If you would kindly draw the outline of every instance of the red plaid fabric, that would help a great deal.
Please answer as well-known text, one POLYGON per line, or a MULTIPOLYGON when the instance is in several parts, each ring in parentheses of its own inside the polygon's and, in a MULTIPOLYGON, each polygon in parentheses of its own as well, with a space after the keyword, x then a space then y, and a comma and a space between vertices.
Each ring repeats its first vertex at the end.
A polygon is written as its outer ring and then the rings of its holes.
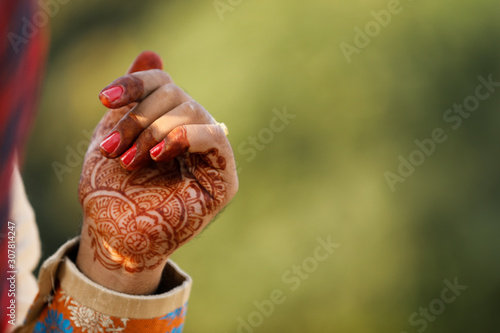
MULTIPOLYGON (((4 314, 9 300, 7 293, 6 267, 7 261, 7 243, 5 238, 7 234, 7 222, 9 210, 9 198, 11 178, 16 151, 21 157, 34 116, 37 102, 47 47, 46 28, 37 2, 29 0, 1 0, 0 5, 0 66, 0 226, 0 313, 4 314)), ((3 314, 0 318, 0 332, 5 332, 8 318, 3 314)))

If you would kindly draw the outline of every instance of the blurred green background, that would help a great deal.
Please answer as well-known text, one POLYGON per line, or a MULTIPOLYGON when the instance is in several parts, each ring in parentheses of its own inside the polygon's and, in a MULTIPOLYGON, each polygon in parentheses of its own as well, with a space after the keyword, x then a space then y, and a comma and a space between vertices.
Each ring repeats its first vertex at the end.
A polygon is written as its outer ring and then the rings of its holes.
POLYGON ((226 11, 219 16, 212 1, 147 1, 135 2, 87 0, 63 3, 52 20, 51 48, 41 106, 27 152, 24 173, 28 193, 37 215, 45 259, 66 240, 78 234, 82 215, 76 196, 81 164, 78 159, 59 179, 53 168, 54 161, 65 165, 68 152, 82 146, 105 110, 96 98, 101 89, 123 73, 141 50, 157 51, 176 82, 230 129, 230 140, 240 167, 240 191, 232 203, 211 227, 172 257, 195 279, 184 332, 493 332, 499 325, 500 296, 499 237, 500 162, 499 151, 500 91, 492 93, 455 131, 443 118, 446 110, 475 93, 479 76, 500 81, 500 26, 498 1, 402 0, 399 14, 372 36, 370 44, 352 55, 349 64, 340 47, 342 42, 354 45, 355 29, 375 20, 371 12, 386 9, 390 1, 369 0, 333 1, 224 1, 226 11), (406 159, 418 148, 413 141, 428 139, 435 128, 442 128, 448 137, 403 183, 397 183, 393 192, 384 175, 387 171, 397 173, 400 155, 406 159), (280 289, 287 299, 268 316, 255 314, 257 302, 267 300, 274 289, 280 289), (442 310, 440 300, 446 281, 456 279, 468 288, 442 310), (323 262, 311 260, 320 237, 341 245, 323 262), (268 129, 277 109, 296 116, 270 140, 268 129), (253 159, 245 151, 259 135, 265 140, 253 159), (424 320, 419 311, 431 305, 438 314, 424 320), (310 273, 299 278, 290 269, 305 264, 310 273), (285 277, 298 279, 300 286, 294 290, 285 277), (254 323, 250 329, 240 327, 242 321, 254 323))

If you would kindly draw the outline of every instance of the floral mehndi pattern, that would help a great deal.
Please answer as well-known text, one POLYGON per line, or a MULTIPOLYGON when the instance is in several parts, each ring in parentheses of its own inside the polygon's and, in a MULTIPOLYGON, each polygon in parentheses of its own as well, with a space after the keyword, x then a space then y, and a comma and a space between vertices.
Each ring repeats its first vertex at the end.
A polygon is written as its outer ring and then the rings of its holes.
MULTIPOLYGON (((132 273, 158 269, 174 251, 201 231, 234 195, 237 188, 237 181, 232 152, 228 141, 222 142, 213 129, 209 129, 200 150, 200 138, 193 126, 216 126, 212 117, 202 107, 200 119, 191 119, 188 114, 183 115, 189 122, 172 129, 164 139, 163 148, 159 155, 154 155, 155 163, 148 151, 157 144, 150 131, 154 123, 147 125, 138 120, 138 116, 132 114, 135 108, 145 104, 148 100, 175 104, 190 98, 178 89, 162 101, 155 101, 155 91, 159 91, 172 82, 168 75, 161 75, 154 71, 140 79, 140 74, 135 73, 140 84, 125 84, 122 78, 132 78, 131 74, 113 81, 112 85, 119 85, 126 91, 115 104, 102 103, 110 107, 96 128, 84 161, 79 188, 79 198, 84 214, 84 225, 82 231, 82 242, 94 259, 109 270, 123 270, 132 273), (111 154, 99 144, 118 128, 121 141, 111 154), (131 161, 121 163, 119 157, 131 150, 130 146, 137 147, 131 161), (147 86, 155 90, 142 100, 147 86), (193 140, 195 147, 190 147, 189 135, 193 140), (130 91, 138 89, 137 94, 130 95, 130 91), (154 85, 161 81, 160 88, 154 85), (148 139, 141 141, 141 136, 148 139)), ((154 68, 161 68, 161 58, 152 52, 142 52, 132 66, 129 73, 154 68)), ((77 259, 77 265, 86 266, 85 261, 77 259)), ((188 111, 195 111, 191 106, 188 111)))
POLYGON ((209 220, 226 198, 226 185, 221 176, 221 171, 225 169, 225 159, 218 155, 217 149, 212 149, 202 154, 193 154, 185 153, 169 162, 152 163, 147 167, 132 171, 124 170, 116 159, 108 159, 102 156, 98 149, 89 150, 85 159, 79 190, 79 199, 86 212, 86 222, 94 251, 94 258, 108 269, 118 269, 122 267, 131 272, 139 272, 145 269, 153 269, 159 266, 169 254, 196 234, 209 220))

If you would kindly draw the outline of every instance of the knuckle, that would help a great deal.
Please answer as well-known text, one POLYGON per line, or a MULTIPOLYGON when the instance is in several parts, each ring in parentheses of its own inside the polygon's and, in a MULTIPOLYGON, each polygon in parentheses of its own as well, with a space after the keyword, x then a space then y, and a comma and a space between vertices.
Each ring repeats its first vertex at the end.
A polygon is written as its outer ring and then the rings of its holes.
POLYGON ((170 77, 167 73, 162 70, 158 69, 152 69, 150 73, 159 86, 160 85, 172 82, 171 78, 170 77))
POLYGON ((172 82, 172 80, 169 74, 160 69, 151 69, 145 71, 133 73, 129 75, 139 78, 143 78, 151 82, 154 82, 156 86, 161 86, 172 82))
POLYGON ((147 76, 151 78, 152 79, 159 79, 164 78, 166 73, 162 70, 158 69, 150 69, 146 71, 147 76))
POLYGON ((158 92, 160 95, 161 99, 166 99, 168 98, 177 100, 180 96, 180 88, 175 85, 176 84, 170 83, 166 83, 168 84, 165 84, 159 88, 158 92))
POLYGON ((185 108, 193 114, 195 119, 196 119, 201 122, 213 123, 211 115, 208 112, 202 105, 197 102, 193 100, 188 100, 190 101, 185 102, 185 108))
POLYGON ((159 69, 153 69, 149 70, 149 72, 150 73, 155 76, 159 77, 163 77, 164 75, 165 74, 166 74, 163 70, 159 69))
POLYGON ((195 112, 199 112, 199 108, 200 110, 202 107, 199 103, 193 100, 190 100, 182 104, 186 105, 185 106, 190 108, 191 110, 195 112))
POLYGON ((208 125, 204 125, 208 133, 212 139, 216 144, 221 145, 225 143, 227 139, 224 132, 220 126, 212 124, 208 125))

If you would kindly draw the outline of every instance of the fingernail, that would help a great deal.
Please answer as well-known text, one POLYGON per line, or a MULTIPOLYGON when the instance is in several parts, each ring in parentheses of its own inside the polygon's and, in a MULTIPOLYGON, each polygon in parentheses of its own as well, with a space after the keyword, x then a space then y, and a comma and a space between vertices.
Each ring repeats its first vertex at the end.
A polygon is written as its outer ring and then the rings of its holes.
POLYGON ((113 86, 101 92, 101 101, 103 95, 107 100, 108 103, 111 103, 119 99, 123 93, 123 88, 120 86, 113 86))
POLYGON ((151 149, 150 148, 150 153, 153 158, 156 158, 160 153, 162 151, 165 144, 165 140, 163 140, 155 146, 151 149))
POLYGON ((109 154, 113 153, 116 149, 121 141, 121 137, 119 132, 116 131, 111 134, 105 139, 104 139, 100 145, 100 147, 104 150, 109 154))
POLYGON ((134 158, 136 154, 137 150, 136 144, 135 144, 121 156, 121 160, 124 165, 127 166, 131 163, 134 158))

